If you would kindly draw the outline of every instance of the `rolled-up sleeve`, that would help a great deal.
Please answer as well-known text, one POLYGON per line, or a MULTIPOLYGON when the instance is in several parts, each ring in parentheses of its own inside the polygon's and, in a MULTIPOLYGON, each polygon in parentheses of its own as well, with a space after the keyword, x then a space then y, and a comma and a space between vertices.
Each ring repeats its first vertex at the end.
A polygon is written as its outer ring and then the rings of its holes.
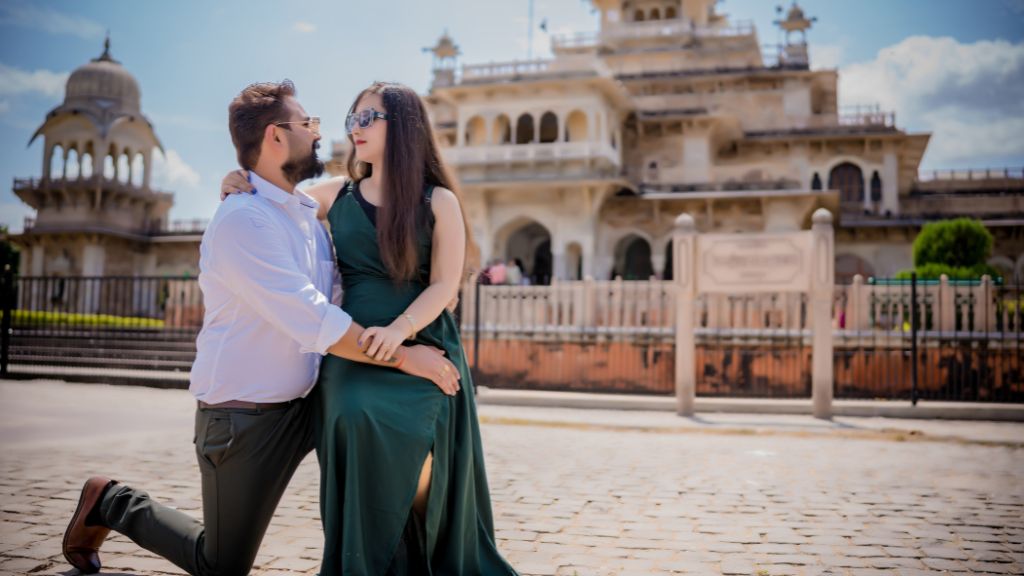
POLYGON ((315 352, 322 354, 345 334, 352 324, 352 318, 317 289, 309 275, 301 270, 287 246, 287 235, 277 225, 256 212, 243 209, 227 214, 219 223, 210 243, 211 272, 221 276, 232 291, 269 323, 279 328, 298 343, 302 352, 315 352))

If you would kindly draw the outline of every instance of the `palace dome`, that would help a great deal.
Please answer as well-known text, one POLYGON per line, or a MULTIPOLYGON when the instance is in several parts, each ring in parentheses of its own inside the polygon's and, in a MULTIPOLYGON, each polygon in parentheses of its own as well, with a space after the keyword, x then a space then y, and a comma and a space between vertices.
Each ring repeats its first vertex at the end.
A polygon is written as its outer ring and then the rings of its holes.
POLYGON ((110 43, 108 38, 105 42, 105 48, 103 54, 73 71, 66 84, 65 105, 93 104, 105 109, 113 108, 124 113, 140 113, 140 89, 137 80, 117 61, 110 56, 110 43))

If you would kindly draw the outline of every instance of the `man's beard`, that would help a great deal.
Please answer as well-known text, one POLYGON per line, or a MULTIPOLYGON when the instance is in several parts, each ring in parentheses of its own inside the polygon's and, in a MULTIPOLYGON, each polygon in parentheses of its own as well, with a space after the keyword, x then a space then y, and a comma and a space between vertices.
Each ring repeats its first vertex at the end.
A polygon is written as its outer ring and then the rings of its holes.
POLYGON ((307 179, 319 177, 324 171, 324 163, 317 158, 317 150, 319 147, 319 141, 313 143, 312 149, 310 154, 297 159, 289 159, 281 168, 284 175, 291 184, 297 184, 307 179))

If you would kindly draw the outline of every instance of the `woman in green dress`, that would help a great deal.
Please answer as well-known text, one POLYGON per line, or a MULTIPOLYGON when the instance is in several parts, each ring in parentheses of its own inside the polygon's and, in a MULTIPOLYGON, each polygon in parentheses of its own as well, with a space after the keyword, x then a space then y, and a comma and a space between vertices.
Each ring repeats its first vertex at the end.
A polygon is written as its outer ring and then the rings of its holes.
POLYGON ((318 413, 318 454, 321 470, 321 510, 326 540, 321 576, 403 574, 516 574, 497 551, 473 388, 456 321, 446 306, 455 298, 464 275, 468 235, 464 213, 452 180, 441 159, 424 105, 414 90, 400 84, 376 83, 358 95, 345 122, 352 148, 347 164, 351 180, 323 182, 307 190, 325 208, 343 284, 343 309, 368 329, 363 336, 367 354, 384 360, 404 342, 426 344, 444 351, 461 373, 461 391, 450 397, 429 381, 392 370, 325 356, 314 396, 318 413))

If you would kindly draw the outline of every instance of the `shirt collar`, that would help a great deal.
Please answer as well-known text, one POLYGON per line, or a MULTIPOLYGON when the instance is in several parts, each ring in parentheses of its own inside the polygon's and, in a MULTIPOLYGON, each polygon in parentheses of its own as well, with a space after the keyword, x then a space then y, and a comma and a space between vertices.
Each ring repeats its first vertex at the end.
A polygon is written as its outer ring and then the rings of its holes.
POLYGON ((277 202, 281 204, 296 202, 302 205, 315 210, 319 208, 319 203, 311 197, 297 188, 291 193, 284 190, 263 178, 251 170, 249 180, 259 194, 269 199, 277 202))
POLYGON ((281 204, 285 204, 291 202, 294 198, 293 194, 286 191, 261 177, 253 171, 249 171, 249 181, 255 188, 258 194, 281 204))

